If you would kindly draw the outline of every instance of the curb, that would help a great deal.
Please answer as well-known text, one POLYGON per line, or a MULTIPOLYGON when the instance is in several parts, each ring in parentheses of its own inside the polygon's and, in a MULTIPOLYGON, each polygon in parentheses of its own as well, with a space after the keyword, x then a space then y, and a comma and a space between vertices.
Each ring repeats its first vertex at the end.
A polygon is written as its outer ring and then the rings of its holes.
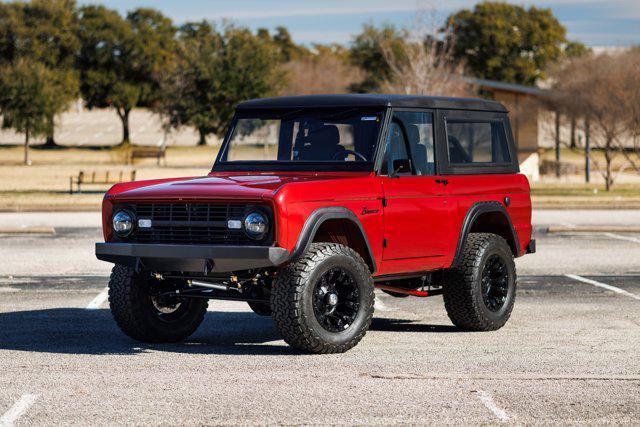
POLYGON ((51 227, 39 227, 20 227, 0 228, 0 235, 54 235, 56 234, 55 228, 51 227))
POLYGON ((551 226, 546 229, 547 233, 562 233, 567 232, 582 233, 605 232, 621 232, 640 233, 640 226, 577 226, 573 227, 563 226, 551 226))

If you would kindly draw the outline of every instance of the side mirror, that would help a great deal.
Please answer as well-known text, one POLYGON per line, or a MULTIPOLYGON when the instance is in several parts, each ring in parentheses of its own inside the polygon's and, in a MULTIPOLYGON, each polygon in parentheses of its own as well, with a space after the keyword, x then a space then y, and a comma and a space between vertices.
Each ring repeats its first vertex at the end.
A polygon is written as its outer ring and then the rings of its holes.
POLYGON ((411 163, 410 159, 397 159, 393 161, 393 172, 392 177, 396 177, 400 174, 409 173, 411 173, 411 163))

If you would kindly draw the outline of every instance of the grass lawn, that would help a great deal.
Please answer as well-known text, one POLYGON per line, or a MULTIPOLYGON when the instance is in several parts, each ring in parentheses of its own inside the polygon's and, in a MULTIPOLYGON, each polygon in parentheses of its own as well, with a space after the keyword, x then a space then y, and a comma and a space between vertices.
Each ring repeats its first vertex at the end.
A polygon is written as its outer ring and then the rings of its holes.
MULTIPOLYGON (((217 153, 218 147, 170 147, 167 151, 167 167, 158 167, 153 159, 140 160, 133 166, 124 164, 128 151, 122 148, 110 149, 70 148, 53 150, 31 149, 32 166, 22 166, 22 147, 0 147, 0 211, 57 210, 99 210, 103 194, 109 186, 86 186, 82 194, 69 195, 69 178, 83 171, 88 174, 94 171, 100 174, 108 171, 117 176, 121 170, 126 174, 132 169, 136 169, 136 180, 184 176, 202 176, 208 173, 217 153)), ((539 208, 566 208, 570 207, 601 208, 640 208, 640 185, 623 183, 617 184, 611 192, 605 192, 601 184, 535 183, 532 190, 533 204, 539 208)), ((579 156, 574 156, 574 161, 579 160, 579 156)))
POLYGON ((618 184, 609 192, 604 191, 604 184, 582 184, 536 183, 532 188, 532 200, 534 208, 560 208, 564 209, 573 208, 588 208, 611 209, 623 208, 632 209, 640 209, 640 185, 634 184, 618 184))
POLYGON ((604 191, 604 184, 574 184, 542 183, 537 183, 532 186, 532 195, 537 196, 556 196, 579 197, 605 198, 618 197, 640 197, 640 186, 633 184, 616 184, 610 192, 604 191))
POLYGON ((167 150, 167 166, 158 167, 154 159, 137 160, 134 166, 124 164, 127 157, 126 149, 81 149, 77 148, 48 150, 35 148, 31 150, 32 166, 22 165, 23 147, 0 147, 0 211, 55 210, 94 210, 99 209, 103 194, 109 186, 85 186, 82 194, 69 195, 69 181, 71 176, 77 177, 79 172, 103 174, 107 171, 113 176, 118 176, 121 170, 127 177, 131 169, 136 169, 136 180, 184 176, 202 176, 208 173, 217 153, 218 147, 172 147, 167 150))

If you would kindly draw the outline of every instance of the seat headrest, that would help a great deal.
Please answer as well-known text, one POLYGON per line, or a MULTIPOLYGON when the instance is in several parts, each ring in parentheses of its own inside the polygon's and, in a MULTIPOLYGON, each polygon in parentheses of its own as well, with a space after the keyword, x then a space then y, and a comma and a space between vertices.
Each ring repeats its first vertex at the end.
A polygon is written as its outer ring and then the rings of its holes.
POLYGON ((334 125, 321 125, 323 126, 311 130, 308 136, 308 142, 312 145, 318 144, 327 148, 333 146, 340 144, 340 136, 338 128, 334 125))

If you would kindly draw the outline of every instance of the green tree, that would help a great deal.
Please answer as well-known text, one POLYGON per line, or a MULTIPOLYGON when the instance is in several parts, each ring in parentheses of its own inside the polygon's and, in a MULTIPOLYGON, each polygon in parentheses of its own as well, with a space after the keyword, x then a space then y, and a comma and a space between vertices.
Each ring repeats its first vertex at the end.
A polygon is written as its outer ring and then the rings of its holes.
POLYGON ((383 82, 390 80, 392 72, 383 52, 381 43, 386 45, 400 56, 404 49, 404 33, 392 26, 385 26, 381 28, 377 28, 372 25, 365 25, 362 32, 356 36, 352 44, 350 55, 352 63, 364 71, 365 77, 360 83, 354 84, 350 88, 352 92, 366 93, 379 90, 383 82))
POLYGON ((280 26, 275 29, 275 32, 272 37, 267 28, 259 28, 256 34, 259 39, 266 42, 272 42, 277 51, 280 62, 286 63, 303 58, 307 58, 311 54, 307 48, 301 45, 297 45, 294 41, 289 31, 286 27, 280 26))
POLYGON ((580 42, 573 41, 569 41, 564 45, 563 53, 566 58, 574 58, 581 57, 590 53, 591 53, 591 49, 587 47, 587 46, 580 42))
MULTIPOLYGON (((75 66, 75 56, 79 46, 79 41, 77 37, 77 12, 75 0, 35 0, 28 2, 17 2, 0 5, 0 60, 5 64, 11 64, 21 59, 40 62, 51 69, 55 69, 60 73, 65 73, 64 79, 69 81, 76 79, 75 66)), ((54 131, 54 116, 49 116, 46 133, 47 146, 55 146, 54 131)), ((71 89, 78 87, 74 82, 63 93, 68 101, 75 99, 79 94, 71 89)))
POLYGON ((220 137, 224 135, 237 103, 245 99, 266 96, 276 91, 281 75, 278 69, 278 52, 274 49, 273 44, 245 29, 229 27, 220 32, 207 22, 187 24, 180 29, 175 59, 172 66, 166 69, 161 80, 162 101, 156 109, 163 116, 168 127, 194 126, 199 132, 200 136, 199 144, 205 144, 207 135, 214 134, 220 137))
POLYGON ((478 77, 507 82, 529 85, 535 84, 536 80, 543 77, 547 66, 562 55, 562 47, 566 40, 566 30, 553 15, 550 9, 531 7, 527 9, 521 6, 498 2, 483 2, 476 5, 473 10, 464 9, 450 16, 447 21, 454 39, 456 57, 464 61, 471 72, 478 77))
POLYGON ((117 12, 101 6, 88 5, 80 9, 79 34, 81 46, 77 61, 81 76, 81 91, 88 108, 100 108, 113 107, 122 121, 123 134, 122 143, 130 143, 129 117, 131 110, 138 106, 152 107, 159 102, 160 96, 158 74, 167 63, 174 48, 174 37, 175 31, 169 19, 153 9, 138 9, 128 14, 127 19, 123 19, 117 12))
POLYGON ((0 113, 3 119, 2 125, 6 128, 12 128, 17 131, 25 134, 25 142, 24 161, 25 165, 30 165, 29 152, 29 146, 31 138, 36 136, 45 135, 49 132, 49 118, 62 112, 70 105, 65 91, 76 91, 77 80, 71 77, 69 73, 62 71, 50 69, 40 62, 31 60, 19 59, 13 64, 4 66, 0 71, 0 113))

